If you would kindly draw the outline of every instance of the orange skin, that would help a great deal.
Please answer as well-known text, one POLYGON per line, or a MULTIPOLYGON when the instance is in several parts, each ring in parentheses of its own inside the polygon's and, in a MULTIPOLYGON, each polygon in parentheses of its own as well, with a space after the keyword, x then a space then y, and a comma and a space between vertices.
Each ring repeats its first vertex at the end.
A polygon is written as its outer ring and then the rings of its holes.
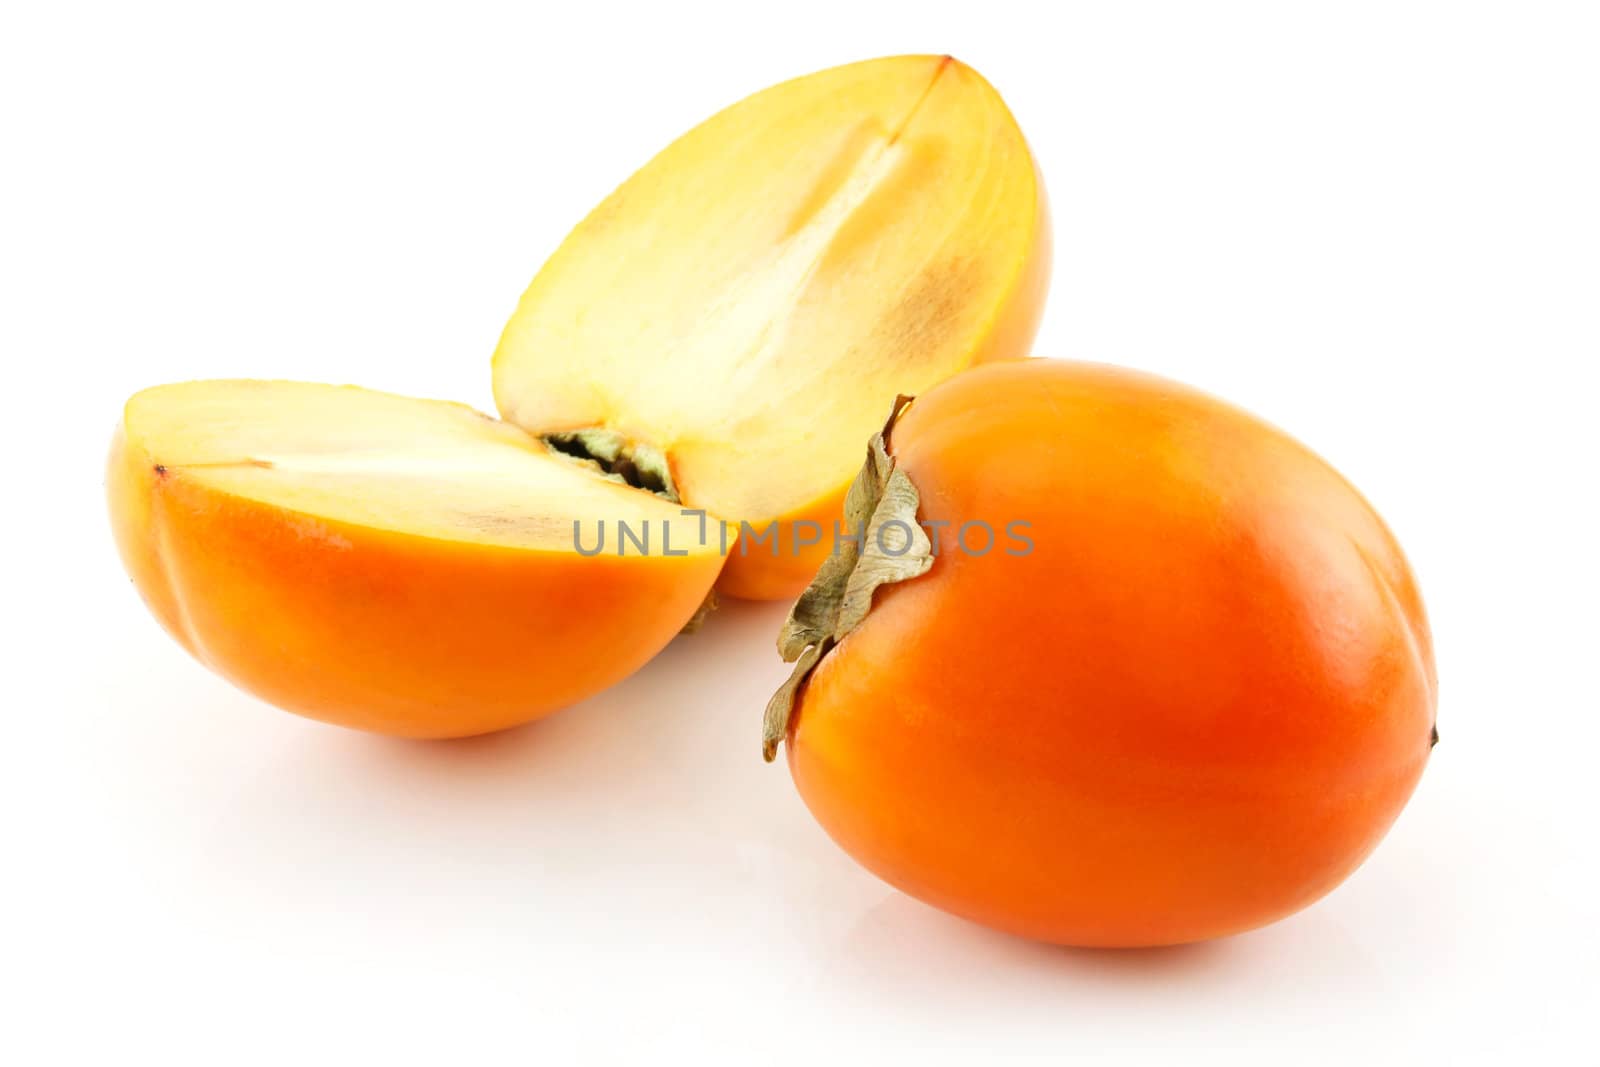
POLYGON ((160 471, 119 432, 112 446, 107 484, 114 535, 128 572, 160 623, 203 664, 266 701, 312 718, 369 731, 414 738, 462 737, 524 724, 619 682, 654 656, 693 615, 722 562, 714 553, 690 558, 583 556, 454 542, 330 521, 218 492, 171 470, 160 471))
MULTIPOLYGON (((844 499, 854 474, 815 502, 779 518, 775 535, 751 544, 730 543, 727 561, 717 584, 717 593, 750 600, 793 600, 804 590, 833 549, 835 523, 842 524, 844 499), (797 534, 808 541, 821 530, 821 540, 796 547, 797 534), (797 529, 797 522, 816 524, 797 529)), ((1041 320, 1052 267, 1052 241, 1049 211, 1042 174, 1036 181, 1038 200, 1037 223, 1028 256, 1019 270, 1014 288, 1001 306, 981 346, 973 353, 971 366, 1028 357, 1041 320)), ((758 536, 767 532, 765 523, 752 524, 758 536)), ((885 408, 895 399, 887 395, 883 400, 885 408)))
POLYGON ((769 535, 765 524, 751 523, 759 540, 742 537, 737 526, 729 527, 728 555, 716 587, 717 593, 750 600, 793 600, 805 588, 832 549, 834 524, 842 522, 846 484, 810 506, 777 520, 775 530, 769 535), (819 531, 821 540, 811 544, 797 545, 797 537, 810 541, 819 531), (802 527, 801 522, 815 524, 802 527))
POLYGON ((921 492, 920 521, 989 521, 1001 538, 987 556, 951 551, 947 526, 936 562, 925 576, 880 589, 871 615, 822 661, 802 691, 787 735, 790 770, 809 808, 840 845, 886 881, 935 906, 1021 936, 1079 946, 1148 946, 1233 935, 1297 911, 1336 887, 1373 849, 1412 793, 1430 753, 1437 692, 1430 637, 1417 586, 1395 539, 1360 494, 1311 451, 1250 415, 1171 382, 1102 366, 1033 360, 975 369, 918 398, 893 430, 889 449, 921 492), (1006 522, 1028 520, 1033 552, 1007 556, 1006 522))

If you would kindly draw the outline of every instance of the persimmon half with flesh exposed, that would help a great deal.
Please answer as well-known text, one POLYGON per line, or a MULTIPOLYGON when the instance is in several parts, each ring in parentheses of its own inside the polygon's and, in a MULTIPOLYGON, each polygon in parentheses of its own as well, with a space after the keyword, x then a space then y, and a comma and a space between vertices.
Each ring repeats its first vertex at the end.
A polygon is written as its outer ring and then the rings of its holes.
POLYGON ((1354 488, 1307 448, 1242 411, 1170 382, 1105 366, 1034 360, 974 369, 913 400, 875 441, 848 503, 853 520, 867 525, 859 552, 848 543, 796 605, 779 644, 798 671, 768 707, 764 746, 769 759, 784 738, 793 779, 810 809, 838 844, 886 881, 940 908, 1019 935, 1085 947, 1173 944, 1233 934, 1290 914, 1336 887, 1378 843, 1413 791, 1434 743, 1436 681, 1429 632, 1417 585, 1393 535, 1354 488))
POLYGON ((693 617, 721 568, 718 540, 680 507, 464 406, 341 387, 282 382, 220 381, 157 387, 132 397, 113 447, 108 478, 114 529, 127 567, 158 619, 193 655, 238 685, 286 709, 347 726, 412 737, 462 736, 515 726, 616 683, 647 661, 693 617), (611 547, 620 523, 642 542, 622 556, 611 547))
POLYGON ((533 280, 494 356, 494 392, 504 423, 454 405, 336 387, 278 382, 201 382, 147 389, 127 404, 107 476, 113 526, 129 572, 159 620, 205 664, 273 703, 327 721, 404 736, 461 736, 520 724, 596 692, 638 668, 691 619, 716 586, 741 597, 793 596, 828 551, 858 446, 895 392, 925 388, 977 362, 1025 355, 1040 311, 1048 259, 1043 193, 1028 149, 1000 98, 975 72, 948 57, 901 57, 854 64, 780 84, 721 112, 663 151, 582 222, 533 280))
POLYGON ((1027 145, 1000 97, 975 71, 950 57, 906 56, 858 63, 780 84, 727 109, 671 145, 609 197, 572 233, 534 279, 504 332, 494 359, 494 395, 502 416, 532 432, 603 427, 667 455, 684 499, 743 527, 746 541, 731 552, 719 588, 739 597, 782 600, 799 594, 831 549, 833 529, 865 441, 895 394, 923 389, 977 362, 1027 356, 1042 307, 1049 262, 1045 194, 1027 145))

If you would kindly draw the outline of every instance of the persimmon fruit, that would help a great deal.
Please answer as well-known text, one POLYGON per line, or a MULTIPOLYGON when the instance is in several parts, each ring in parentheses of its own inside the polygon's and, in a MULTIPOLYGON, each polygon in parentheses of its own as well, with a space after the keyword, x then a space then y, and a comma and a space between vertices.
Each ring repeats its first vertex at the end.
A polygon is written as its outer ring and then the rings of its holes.
POLYGON ((1413 792, 1435 741, 1436 681, 1429 630, 1417 584, 1393 535, 1359 492, 1309 449, 1249 414, 1172 382, 1110 367, 1038 359, 976 368, 905 404, 875 441, 846 506, 864 536, 827 564, 792 612, 779 645, 798 670, 768 707, 764 747, 769 760, 781 741, 801 797, 828 833, 864 866, 911 895, 964 917, 1026 937, 1079 946, 1150 946, 1214 938, 1254 928, 1300 909, 1336 887, 1373 849, 1413 792))
POLYGON ((975 71, 948 56, 911 56, 855 64, 777 85, 720 113, 677 141, 614 192, 577 227, 536 276, 506 327, 494 357, 494 398, 503 417, 536 433, 601 426, 667 454, 684 498, 748 530, 778 524, 775 540, 732 553, 718 588, 747 599, 788 599, 799 593, 831 549, 831 537, 808 546, 794 532, 796 521, 815 521, 831 532, 866 438, 895 394, 931 385, 975 363, 1027 355, 1042 307, 1050 259, 1043 187, 1026 143, 1000 97, 975 71))
POLYGON ((976 72, 949 57, 909 56, 860 62, 779 84, 720 112, 666 149, 593 210, 535 276, 493 354, 493 391, 503 422, 455 405, 339 387, 280 382, 198 382, 147 389, 128 402, 107 469, 112 525, 127 569, 156 616, 199 660, 281 707, 339 724, 412 737, 454 737, 518 725, 596 692, 638 668, 689 622, 714 591, 754 598, 793 597, 828 553, 832 539, 797 536, 802 521, 832 532, 863 441, 895 393, 924 389, 976 363, 1025 356, 1041 311, 1049 260, 1044 193, 1028 147, 1000 97, 976 72))
POLYGON ((456 404, 399 397, 360 389, 286 382, 222 381, 161 386, 133 396, 113 446, 109 479, 115 532, 127 566, 157 618, 195 656, 240 686, 284 708, 348 726, 411 737, 460 736, 515 726, 615 683, 646 662, 691 619, 722 567, 716 537, 702 537, 697 520, 671 501, 611 479, 516 428, 456 404), (596 546, 600 521, 654 538, 653 552, 575 554, 573 522, 586 549, 596 546))

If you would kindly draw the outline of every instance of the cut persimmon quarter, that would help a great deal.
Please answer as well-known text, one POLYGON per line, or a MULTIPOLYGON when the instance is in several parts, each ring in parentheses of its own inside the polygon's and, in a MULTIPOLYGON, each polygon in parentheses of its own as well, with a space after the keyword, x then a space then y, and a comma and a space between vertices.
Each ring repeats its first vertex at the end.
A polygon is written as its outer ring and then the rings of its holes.
POLYGON ((149 390, 130 401, 110 465, 113 520, 128 568, 159 619, 197 656, 249 690, 289 709, 352 726, 412 736, 456 736, 516 725, 587 696, 636 670, 695 614, 713 589, 756 599, 794 596, 833 549, 859 446, 896 393, 920 391, 978 362, 1025 356, 1039 317, 1049 265, 1044 193, 1028 148, 1000 97, 976 72, 948 57, 910 56, 862 62, 786 82, 722 111, 665 149, 581 222, 535 278, 505 330, 492 363, 500 422, 457 406, 326 386, 248 382, 193 383, 149 390))
POLYGON ((719 529, 670 501, 464 406, 341 387, 283 382, 218 381, 165 386, 139 393, 129 402, 112 450, 108 480, 114 530, 125 563, 160 622, 197 658, 242 687, 282 707, 342 725, 413 737, 467 736, 523 723, 603 689, 636 670, 682 629, 705 599, 720 569, 719 529))
POLYGON ((539 271, 505 330, 494 360, 495 398, 502 415, 533 433, 602 426, 667 455, 685 500, 742 525, 746 540, 733 550, 719 588, 741 597, 776 598, 797 595, 832 548, 834 529, 864 441, 896 393, 917 393, 977 362, 1026 356, 1040 313, 1049 265, 1044 193, 1027 145, 1001 98, 977 72, 950 57, 908 56, 857 63, 779 84, 723 111, 667 148, 595 209, 539 271))

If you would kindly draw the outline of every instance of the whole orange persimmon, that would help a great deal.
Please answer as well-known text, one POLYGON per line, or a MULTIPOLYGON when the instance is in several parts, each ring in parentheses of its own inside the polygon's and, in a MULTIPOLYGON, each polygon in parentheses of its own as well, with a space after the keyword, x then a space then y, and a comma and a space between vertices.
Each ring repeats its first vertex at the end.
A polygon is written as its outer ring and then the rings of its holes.
POLYGON ((1413 792, 1435 740, 1436 681, 1429 632, 1417 585, 1394 537, 1359 492, 1309 449, 1243 411, 1161 378, 1096 365, 1036 360, 975 368, 896 410, 850 494, 850 516, 866 524, 859 548, 846 542, 798 604, 779 644, 799 669, 768 709, 767 756, 786 738, 791 773, 808 807, 840 845, 883 879, 928 903, 1017 935, 1079 946, 1155 946, 1231 935, 1294 913, 1336 887, 1372 850, 1413 792))

